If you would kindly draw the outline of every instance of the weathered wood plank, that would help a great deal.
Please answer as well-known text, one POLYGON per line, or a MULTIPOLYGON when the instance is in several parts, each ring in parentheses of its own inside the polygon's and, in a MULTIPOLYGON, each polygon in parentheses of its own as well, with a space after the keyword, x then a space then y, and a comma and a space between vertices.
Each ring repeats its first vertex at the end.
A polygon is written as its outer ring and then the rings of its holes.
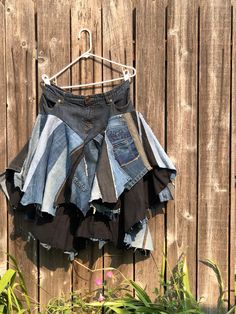
MULTIPOLYGON (((218 0, 214 1, 200 1, 200 45, 199 76, 199 173, 198 189, 199 191, 198 206, 198 260, 202 260, 208 258, 214 260, 220 268, 224 284, 227 288, 228 278, 228 268, 229 240, 228 236, 229 220, 229 168, 230 154, 229 150, 230 130, 230 24, 231 20, 230 1, 218 0)), ((207 313, 215 313, 216 297, 218 294, 217 278, 211 268, 206 266, 198 261, 198 297, 203 296, 207 313)), ((225 293, 226 300, 229 293, 225 293)))
MULTIPOLYGON (((167 257, 171 270, 172 270, 181 254, 185 252, 189 268, 190 284, 192 293, 196 295, 196 227, 197 205, 197 95, 197 80, 198 70, 197 66, 198 58, 198 9, 196 0, 180 1, 169 0, 167 10, 167 84, 166 88, 167 102, 167 122, 166 126, 167 138, 167 150, 169 155, 176 165, 178 173, 176 180, 175 191, 175 201, 171 203, 167 204, 167 257)), ((171 274, 168 269, 168 276, 171 274)))
MULTIPOLYGON (((70 5, 69 1, 42 0, 44 1, 37 1, 37 16, 38 60, 38 82, 40 82, 42 74, 46 74, 50 77, 59 71, 70 62, 70 5)), ((68 259, 68 256, 60 250, 52 248, 48 251, 43 247, 40 246, 40 285, 43 289, 40 290, 40 294, 41 310, 51 297, 59 296, 63 293, 69 293, 71 286, 71 279, 72 267, 68 259)), ((57 82, 58 86, 70 83, 70 74, 68 70, 58 78, 57 82)), ((39 85, 39 98, 41 94, 41 89, 39 85)))
MULTIPOLYGON (((0 172, 4 171, 6 167, 7 152, 6 147, 7 136, 6 129, 6 81, 5 58, 6 55, 5 50, 5 9, 4 5, 0 1, 0 29, 2 30, 0 36, 0 54, 2 57, 0 60, 0 72, 2 75, 0 82, 0 113, 1 111, 0 120, 0 144, 1 148, 0 153, 0 172)), ((5 254, 7 251, 7 237, 8 233, 7 226, 7 208, 6 199, 3 193, 0 191, 0 277, 4 273, 7 268, 7 255, 5 254)))
MULTIPOLYGON (((136 68, 137 72, 136 79, 136 109, 142 113, 157 137, 163 147, 165 139, 165 48, 165 1, 143 1, 139 0, 136 5, 136 68)), ((161 206, 153 211, 153 217, 150 218, 149 225, 153 241, 154 249, 152 253, 153 256, 146 259, 138 251, 135 255, 135 280, 141 283, 144 287, 147 286, 147 291, 154 299, 154 294, 152 294, 154 287, 159 287, 161 265, 162 263, 162 253, 165 243, 165 230, 164 232, 165 221, 164 214, 166 209, 161 206)))
MULTIPOLYGON (((36 114, 35 95, 36 91, 35 86, 35 50, 34 9, 34 2, 30 0, 25 1, 7 0, 5 4, 6 34, 6 69, 7 91, 7 151, 8 163, 14 158, 24 145, 28 139, 34 123, 36 114)), ((28 287, 30 296, 37 300, 37 246, 33 241, 25 242, 27 239, 26 226, 22 216, 15 212, 14 215, 9 215, 8 225, 9 235, 9 253, 15 257, 22 271, 25 275, 26 283, 28 287)))
MULTIPOLYGON (((132 28, 132 4, 129 0, 124 2, 115 0, 110 1, 104 0, 102 2, 103 27, 102 25, 103 32, 102 36, 103 50, 103 56, 109 59, 129 65, 133 65, 132 28)), ((112 246, 108 246, 104 254, 104 267, 113 267, 117 268, 129 278, 133 278, 133 253, 130 251, 125 251, 117 250, 112 246)), ((103 78, 104 80, 116 78, 122 76, 122 68, 111 64, 111 68, 109 68, 109 63, 105 61, 103 68, 103 78)), ((109 83, 104 85, 104 91, 108 91, 113 87, 122 82, 118 80, 115 84, 109 83)), ((133 91, 133 84, 131 83, 130 95, 132 99, 133 91)))
MULTIPOLYGON (((83 1, 72 1, 71 8, 71 36, 72 44, 71 51, 72 59, 71 61, 75 59, 89 48, 89 36, 87 32, 82 33, 80 41, 78 39, 78 34, 81 28, 88 28, 92 34, 92 52, 98 55, 102 55, 101 28, 101 0, 95 0, 86 1, 82 0, 83 1)), ((74 85, 94 82, 102 80, 102 71, 101 60, 97 59, 90 58, 86 59, 82 59, 72 67, 72 84, 74 85)), ((73 265, 73 290, 79 290, 90 291, 96 288, 95 282, 96 278, 102 278, 104 272, 98 271, 93 273, 74 262, 73 265)), ((93 243, 89 242, 88 247, 84 250, 79 252, 78 257, 76 255, 76 260, 91 269, 101 269, 103 264, 102 250, 98 250, 98 242, 93 243)), ((71 90, 75 94, 79 94, 84 95, 102 92, 102 85, 98 85, 92 86, 71 90)))
POLYGON ((231 83, 231 136, 231 163, 230 167, 231 171, 230 185, 231 185, 230 193, 230 257, 229 264, 230 262, 229 279, 229 285, 228 285, 230 293, 229 300, 229 306, 232 307, 235 303, 235 292, 234 277, 236 273, 236 218, 236 105, 236 92, 235 88, 236 84, 236 39, 235 35, 236 25, 236 0, 231 0, 232 10, 231 19, 231 38, 232 42, 231 53, 231 83))

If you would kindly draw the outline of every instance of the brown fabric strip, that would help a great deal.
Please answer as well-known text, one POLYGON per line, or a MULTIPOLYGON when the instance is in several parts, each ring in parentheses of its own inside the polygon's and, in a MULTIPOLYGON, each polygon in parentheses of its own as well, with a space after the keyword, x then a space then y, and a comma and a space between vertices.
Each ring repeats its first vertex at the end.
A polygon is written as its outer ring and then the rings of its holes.
POLYGON ((141 142, 139 136, 138 132, 132 117, 130 112, 127 113, 126 112, 123 116, 127 124, 131 135, 133 139, 140 156, 145 166, 148 170, 151 170, 152 168, 148 160, 145 152, 141 142))
POLYGON ((98 164, 97 173, 96 171, 99 186, 102 196, 102 197, 103 202, 114 203, 118 202, 117 201, 117 197, 116 196, 114 183, 112 175, 112 172, 108 156, 107 147, 105 139, 104 140, 102 146, 101 152, 98 164))

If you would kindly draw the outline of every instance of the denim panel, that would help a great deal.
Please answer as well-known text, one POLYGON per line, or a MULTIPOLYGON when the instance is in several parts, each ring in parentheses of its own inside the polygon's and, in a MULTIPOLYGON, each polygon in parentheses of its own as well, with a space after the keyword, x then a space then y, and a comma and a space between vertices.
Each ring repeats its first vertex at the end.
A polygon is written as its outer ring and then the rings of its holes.
POLYGON ((92 140, 87 143, 84 148, 84 157, 81 161, 76 170, 72 183, 72 187, 71 202, 77 205, 84 214, 85 215, 89 209, 89 203, 95 175, 99 154, 98 148, 95 142, 101 144, 103 136, 96 136, 96 140, 92 140))
POLYGON ((6 181, 5 174, 6 176, 6 170, 4 173, 3 171, 0 175, 0 186, 2 190, 6 196, 9 201, 10 201, 10 197, 7 190, 6 181))
POLYGON ((15 172, 14 175, 14 183, 16 188, 18 186, 22 191, 25 180, 25 178, 34 154, 38 144, 38 142, 42 128, 45 124, 47 119, 47 116, 42 116, 44 115, 39 114, 36 119, 33 127, 29 142, 27 155, 24 161, 20 172, 15 172))
POLYGON ((110 118, 108 124, 106 131, 107 142, 110 143, 109 148, 113 153, 115 160, 118 161, 120 168, 131 178, 125 185, 126 188, 129 189, 135 184, 149 171, 149 167, 144 165, 144 163, 137 149, 132 136, 130 133, 128 126, 122 114, 121 115, 117 115, 110 118))
POLYGON ((125 234, 124 241, 124 242, 129 248, 131 247, 137 249, 142 249, 146 250, 153 251, 153 243, 150 231, 148 224, 148 219, 146 218, 141 221, 140 222, 140 229, 134 229, 129 232, 125 234))
MULTIPOLYGON (((27 205, 31 203, 35 203, 42 204, 43 200, 44 187, 45 185, 47 169, 47 161, 52 145, 53 141, 54 133, 51 135, 46 139, 44 137, 44 142, 45 146, 43 151, 39 151, 40 157, 40 159, 33 158, 34 163, 30 164, 33 166, 29 169, 28 175, 26 179, 23 191, 24 191, 24 194, 20 202, 23 205, 27 205)), ((58 155, 53 157, 57 159, 58 159, 58 155)), ((61 148, 63 149, 62 145, 61 148)), ((58 132, 57 135, 59 135, 58 132)))
POLYGON ((105 139, 107 146, 107 150, 109 158, 110 165, 112 172, 113 180, 115 188, 116 194, 116 201, 121 194, 124 190, 127 183, 128 181, 129 183, 132 179, 128 173, 124 171, 120 165, 119 164, 116 158, 115 159, 114 151, 113 147, 107 136, 107 134, 105 134, 105 139))
POLYGON ((92 202, 94 200, 101 199, 103 198, 102 195, 98 182, 97 176, 95 173, 93 184, 91 189, 91 193, 90 197, 89 202, 92 202))
POLYGON ((102 204, 97 202, 94 202, 90 204, 90 208, 91 206, 94 210, 93 212, 97 211, 105 215, 111 220, 115 219, 118 217, 116 216, 120 214, 120 204, 119 202, 117 207, 116 204, 112 207, 110 207, 106 206, 103 202, 102 204))
POLYGON ((162 202, 170 200, 173 200, 174 198, 174 187, 172 183, 171 182, 158 194, 159 196, 160 201, 162 202))
POLYGON ((86 168, 87 166, 85 158, 82 158, 82 159, 76 169, 75 174, 72 181, 71 190, 71 196, 70 201, 76 205, 84 214, 84 216, 89 209, 89 203, 88 203, 90 195, 90 188, 89 183, 88 176, 86 172, 86 168))
POLYGON ((90 237, 89 239, 91 239, 89 240, 96 242, 94 241, 98 241, 98 248, 101 249, 102 249, 102 247, 108 242, 106 241, 95 238, 90 237))
POLYGON ((87 95, 75 95, 62 89, 54 84, 46 85, 41 84, 43 91, 40 101, 40 113, 55 115, 64 121, 82 138, 88 142, 98 134, 105 130, 109 118, 114 115, 125 112, 134 110, 133 104, 130 100, 130 86, 129 81, 124 81, 110 91, 103 93, 86 96, 87 95))
POLYGON ((126 124, 122 123, 115 125, 114 126, 111 119, 111 123, 109 120, 108 126, 106 132, 106 134, 113 147, 113 151, 116 159, 119 163, 121 167, 126 165, 131 162, 135 160, 139 155, 133 140, 126 124))
POLYGON ((145 167, 149 170, 152 170, 152 167, 149 162, 145 151, 139 136, 139 134, 134 121, 133 118, 132 113, 128 112, 130 113, 127 113, 123 114, 123 117, 127 124, 128 128, 133 140, 136 147, 141 158, 143 162, 145 167))
MULTIPOLYGON (((139 119, 140 119, 143 126, 149 142, 154 155, 157 163, 159 167, 163 168, 167 168, 172 170, 176 170, 176 168, 171 160, 163 148, 154 134, 152 130, 145 120, 142 114, 139 111, 139 119)), ((176 172, 173 172, 170 178, 173 179, 176 177, 176 172)))
MULTIPOLYGON (((66 147, 65 147, 63 151, 58 155, 57 159, 54 164, 51 165, 51 171, 50 169, 48 174, 47 172, 46 178, 42 203, 40 210, 41 212, 45 212, 50 213, 50 214, 55 216, 56 211, 56 207, 54 207, 54 198, 56 194, 68 172, 68 166, 67 162, 68 158, 68 151, 66 147)), ((56 151, 54 151, 55 153, 56 155, 56 151)), ((53 154, 53 149, 52 152, 53 154)))
MULTIPOLYGON (((54 205, 54 199, 58 190, 64 181, 68 173, 70 164, 70 153, 76 148, 82 144, 82 139, 64 123, 60 123, 51 135, 47 138, 47 133, 44 138, 43 131, 39 140, 44 143, 42 152, 42 148, 39 144, 38 146, 33 159, 35 163, 35 170, 30 177, 30 180, 23 196, 20 202, 23 206, 32 203, 36 203, 41 204, 41 211, 47 212, 55 216, 56 209, 54 205), (37 156, 41 157, 38 161, 37 156), (45 143, 47 147, 44 147, 45 143)), ((32 169, 29 169, 29 175, 32 169)))
POLYGON ((126 171, 126 173, 133 179, 128 182, 127 182, 125 186, 127 189, 131 189, 140 179, 142 179, 149 170, 145 167, 141 157, 139 157, 136 160, 128 165, 126 165, 122 168, 126 171))
MULTIPOLYGON (((37 144, 37 149, 31 161, 26 178, 25 179, 24 185, 22 191, 25 192, 33 176, 39 162, 43 155, 47 145, 48 145, 47 139, 52 135, 54 131, 62 122, 58 117, 48 115, 46 123, 45 125, 40 136, 40 138, 37 144)), ((31 154, 30 150, 28 154, 31 154)))
POLYGON ((113 147, 113 151, 116 159, 119 163, 121 167, 135 160, 139 155, 138 151, 137 150, 132 137, 129 131, 127 124, 123 119, 123 115, 118 115, 110 118, 106 129, 106 135, 113 147))

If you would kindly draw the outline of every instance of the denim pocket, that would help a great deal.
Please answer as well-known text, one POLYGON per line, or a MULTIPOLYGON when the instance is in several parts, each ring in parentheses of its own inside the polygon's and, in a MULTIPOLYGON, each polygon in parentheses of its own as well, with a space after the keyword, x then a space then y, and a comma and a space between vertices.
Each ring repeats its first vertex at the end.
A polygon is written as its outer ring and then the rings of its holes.
POLYGON ((132 137, 126 125, 121 126, 113 128, 107 131, 107 135, 112 145, 115 158, 119 163, 122 167, 129 163, 136 159, 139 155, 139 154, 136 147, 132 137))
POLYGON ((61 97, 50 97, 43 94, 42 95, 40 101, 40 105, 41 111, 48 113, 49 111, 53 111, 54 109, 55 108, 62 105, 64 103, 64 99, 61 97))

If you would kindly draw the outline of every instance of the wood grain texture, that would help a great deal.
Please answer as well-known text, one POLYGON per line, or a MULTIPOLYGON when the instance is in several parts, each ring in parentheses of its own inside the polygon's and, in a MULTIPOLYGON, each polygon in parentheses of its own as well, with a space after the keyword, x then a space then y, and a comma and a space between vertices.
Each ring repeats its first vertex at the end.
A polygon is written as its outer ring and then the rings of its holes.
MULTIPOLYGON (((73 1, 71 5, 71 37, 72 45, 71 49, 72 61, 89 49, 89 37, 87 32, 82 33, 80 41, 78 38, 78 34, 81 28, 88 28, 92 33, 92 52, 98 55, 102 56, 102 42, 101 38, 102 34, 101 25, 101 0, 93 0, 89 1, 85 0, 86 1, 73 1)), ((89 58, 81 59, 71 68, 72 72, 72 84, 75 85, 94 82, 102 80, 102 69, 101 60, 91 57, 89 58)), ((101 271, 91 272, 75 262, 73 262, 73 290, 79 290, 84 289, 84 291, 90 291, 96 288, 95 282, 96 278, 103 278, 103 272, 101 271)), ((89 242, 87 248, 79 253, 75 260, 92 269, 101 269, 103 265, 103 259, 102 255, 103 251, 98 248, 98 242, 89 242)), ((85 95, 102 92, 102 85, 96 85, 71 90, 75 94, 85 95)))
MULTIPOLYGON (((44 1, 37 1, 37 27, 38 49, 38 82, 40 82, 42 74, 46 74, 50 77, 58 72, 70 62, 70 5, 69 1, 42 0, 44 1)), ((51 297, 59 296, 63 293, 69 293, 71 288, 72 283, 71 279, 72 273, 72 266, 68 260, 68 256, 63 251, 52 248, 48 251, 43 247, 39 245, 40 255, 40 277, 39 279, 40 285, 43 289, 40 290, 40 296, 41 310, 51 297)), ((66 71, 65 73, 58 77, 57 82, 58 85, 65 85, 70 83, 70 72, 66 71)), ((39 98, 41 94, 41 89, 39 86, 39 98)))
MULTIPOLYGON (((136 57, 135 55, 137 73, 136 78, 136 89, 135 93, 136 97, 136 109, 142 113, 146 120, 153 130, 156 136, 163 147, 165 146, 165 52, 165 13, 166 1, 136 1, 136 57)), ((153 211, 153 217, 150 218, 149 225, 153 241, 154 249, 152 253, 152 257, 146 258, 139 252, 135 253, 135 278, 147 291, 154 299, 154 294, 152 294, 154 287, 159 287, 160 279, 159 275, 161 270, 162 260, 162 254, 165 244, 165 207, 162 203, 161 206, 153 211)))
MULTIPOLYGON (((32 129, 36 114, 35 97, 35 44, 34 21, 34 2, 30 0, 24 2, 12 0, 6 0, 5 5, 6 33, 6 69, 7 91, 7 154, 9 163, 21 149, 27 141, 32 129)), ((13 255, 16 259, 20 268, 25 275, 26 283, 31 297, 37 300, 37 247, 34 241, 27 242, 26 226, 22 215, 16 212, 13 215, 9 215, 8 227, 9 233, 9 253, 13 255)))
MULTIPOLYGON (((133 62, 132 27, 132 4, 130 0, 124 1, 126 2, 115 0, 102 0, 102 19, 103 23, 102 27, 103 33, 102 32, 103 54, 104 57, 118 62, 132 66, 133 62)), ((106 250, 104 254, 104 267, 114 267, 119 269, 124 275, 130 278, 133 278, 133 253, 130 251, 124 251, 115 249, 112 245, 105 247, 106 250)), ((116 78, 122 76, 122 68, 111 64, 111 68, 109 68, 109 63, 105 61, 103 68, 103 78, 104 80, 116 78), (113 71, 110 71, 112 67, 113 71)), ((109 90, 114 86, 122 82, 118 81, 113 84, 109 83, 104 85, 103 87, 104 92, 109 90)), ((133 93, 133 85, 131 82, 130 90, 131 100, 133 93)), ((119 276, 117 276, 117 280, 119 280, 119 276)))
MULTIPOLYGON (((167 206, 167 258, 172 271, 182 253, 186 254, 187 262, 189 267, 190 284, 192 293, 196 296, 196 246, 197 186, 197 107, 198 53, 198 9, 196 1, 179 1, 169 0, 167 8, 167 84, 166 88, 167 102, 167 123, 166 127, 167 139, 167 150, 168 154, 175 164, 178 172, 175 187, 175 193, 176 197, 175 202, 170 202, 167 206)), ((171 275, 168 269, 168 277, 171 275)))
POLYGON ((236 38, 235 34, 236 26, 236 0, 231 0, 231 46, 231 108, 231 118, 230 120, 231 124, 230 129, 231 127, 230 142, 231 146, 230 173, 230 228, 230 257, 229 261, 230 265, 229 272, 229 282, 228 287, 230 292, 229 299, 229 306, 232 307, 235 303, 235 292, 234 277, 236 273, 236 210, 236 88, 235 90, 236 82, 236 38))
MULTIPOLYGON (((7 157, 7 143, 6 145, 7 138, 6 127, 7 129, 6 122, 6 81, 5 58, 6 55, 5 50, 5 39, 6 35, 5 30, 5 7, 0 1, 0 29, 2 30, 0 34, 0 54, 2 57, 0 60, 0 72, 2 75, 0 82, 0 113, 1 111, 0 120, 0 148, 1 146, 0 155, 0 172, 3 172, 5 170, 7 157)), ((0 193, 0 275, 1 277, 7 268, 7 257, 5 253, 7 252, 7 241, 8 237, 7 222, 7 207, 6 200, 3 194, 4 193, 0 193)))
MULTIPOLYGON (((230 153, 229 149, 230 135, 230 40, 230 26, 231 22, 230 1, 217 0, 215 1, 200 1, 200 40, 199 81, 199 174, 198 189, 199 193, 198 198, 198 260, 203 260, 207 258, 214 260, 220 268, 223 279, 224 286, 227 286, 228 278, 228 268, 229 240, 228 236, 229 228, 229 173, 230 153)), ((204 296, 205 309, 207 313, 215 313, 215 308, 213 307, 218 291, 217 279, 212 269, 199 261, 198 264, 198 297, 204 296)), ((228 299, 228 293, 226 293, 224 298, 228 299)))

